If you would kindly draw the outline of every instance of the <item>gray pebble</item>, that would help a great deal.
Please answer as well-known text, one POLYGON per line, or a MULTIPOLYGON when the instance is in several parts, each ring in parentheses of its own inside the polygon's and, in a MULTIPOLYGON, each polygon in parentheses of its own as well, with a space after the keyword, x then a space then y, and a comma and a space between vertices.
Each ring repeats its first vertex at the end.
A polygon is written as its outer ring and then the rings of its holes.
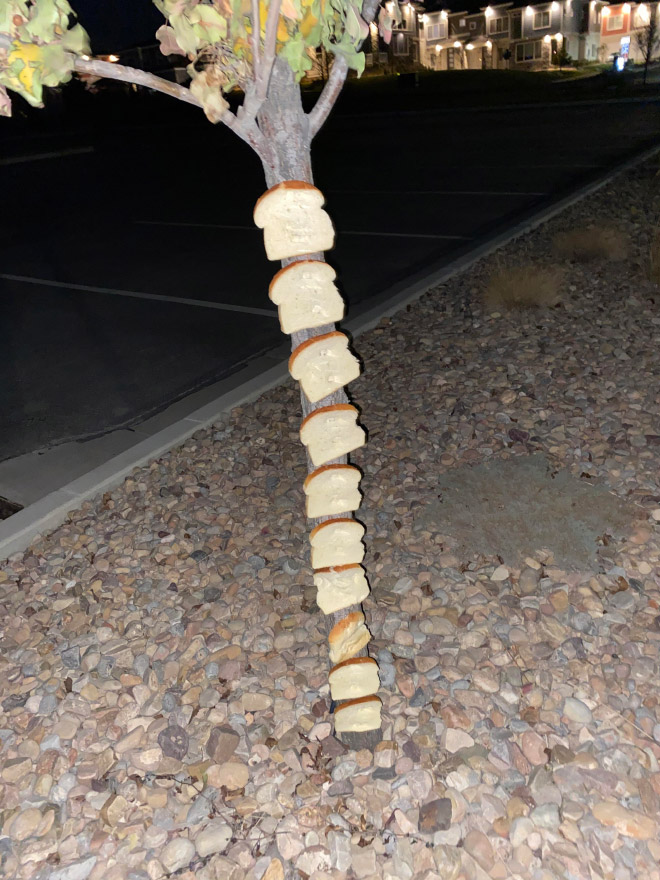
POLYGON ((80 649, 78 646, 73 646, 63 651, 61 655, 63 664, 67 668, 72 669, 76 669, 80 667, 81 660, 80 649))

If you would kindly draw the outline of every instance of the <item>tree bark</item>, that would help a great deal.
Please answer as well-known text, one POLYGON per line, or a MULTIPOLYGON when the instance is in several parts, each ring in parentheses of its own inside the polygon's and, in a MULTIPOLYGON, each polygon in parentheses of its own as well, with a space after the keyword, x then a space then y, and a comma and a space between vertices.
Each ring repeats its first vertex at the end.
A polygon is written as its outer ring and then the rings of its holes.
MULTIPOLYGON (((273 147, 272 164, 264 160, 263 165, 268 188, 287 180, 300 180, 313 183, 311 160, 311 137, 309 119, 303 111, 299 87, 288 64, 283 59, 277 58, 274 64, 270 80, 267 97, 258 116, 259 126, 266 139, 273 147)), ((373 749, 382 738, 381 729, 359 733, 344 733, 341 738, 351 749, 373 749)), ((322 407, 350 401, 343 388, 313 405, 301 390, 302 417, 322 407)), ((304 341, 335 330, 334 323, 313 329, 298 332, 291 335, 292 350, 304 341)), ((327 617, 327 630, 350 613, 362 610, 361 605, 353 605, 327 617)), ((324 260, 324 253, 316 253, 281 261, 283 266, 304 259, 324 260)), ((352 511, 309 521, 310 530, 319 523, 336 516, 353 517, 352 511)), ((348 457, 344 456, 328 463, 347 463, 348 457)), ((307 454, 307 468, 309 473, 315 469, 307 454)), ((366 648, 357 656, 368 656, 366 648)))

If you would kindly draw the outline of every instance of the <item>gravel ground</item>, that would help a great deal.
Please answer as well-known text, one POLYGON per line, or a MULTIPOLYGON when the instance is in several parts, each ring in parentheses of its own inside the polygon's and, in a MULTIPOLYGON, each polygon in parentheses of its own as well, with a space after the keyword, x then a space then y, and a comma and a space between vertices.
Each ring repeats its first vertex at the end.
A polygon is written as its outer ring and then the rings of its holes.
POLYGON ((297 436, 299 405, 293 383, 275 390, 127 479, 121 487, 74 512, 63 526, 0 566, 1 656, 0 872, 3 877, 108 880, 178 877, 211 880, 478 878, 660 879, 660 709, 658 692, 660 507, 659 291, 644 278, 650 235, 660 218, 660 187, 649 167, 629 175, 445 285, 358 340, 367 373, 351 387, 371 437, 354 461, 364 469, 364 510, 373 595, 365 604, 383 680, 384 738, 374 753, 349 751, 331 735, 325 635, 308 568, 303 498, 304 457, 297 436), (560 569, 549 548, 537 547, 518 567, 460 551, 455 536, 439 534, 423 511, 437 500, 438 477, 464 465, 527 456, 536 452, 581 480, 597 479, 638 511, 624 540, 602 536, 590 570, 560 569), (562 306, 543 312, 487 313, 477 295, 495 266, 553 262, 551 236, 612 215, 631 242, 631 257, 619 263, 566 264, 562 306))

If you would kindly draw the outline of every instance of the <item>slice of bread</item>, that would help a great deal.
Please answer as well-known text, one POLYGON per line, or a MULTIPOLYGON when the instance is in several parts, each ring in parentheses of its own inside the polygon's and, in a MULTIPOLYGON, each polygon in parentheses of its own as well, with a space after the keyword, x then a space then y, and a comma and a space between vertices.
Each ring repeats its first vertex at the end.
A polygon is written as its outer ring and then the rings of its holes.
POLYGON ((317 467, 347 454, 364 445, 366 438, 364 429, 357 424, 358 410, 350 404, 336 404, 320 408, 309 414, 301 423, 300 432, 301 441, 307 448, 313 464, 317 467))
POLYGON ((332 628, 329 634, 329 654, 331 662, 335 665, 353 657, 369 643, 371 635, 364 622, 364 616, 362 612, 356 611, 349 614, 332 628))
POLYGON ((348 337, 340 331, 333 331, 305 341, 296 347, 289 360, 289 371, 293 378, 299 381, 305 394, 310 402, 315 403, 357 378, 360 373, 360 363, 350 351, 348 337))
POLYGON ((273 277, 268 291, 271 301, 278 306, 280 326, 283 333, 290 334, 306 329, 312 329, 340 321, 344 316, 345 309, 343 300, 334 282, 336 275, 335 271, 327 262, 310 260, 301 260, 284 267, 273 277))
POLYGON ((324 251, 332 248, 334 244, 334 230, 329 217, 322 207, 325 201, 322 193, 314 186, 303 181, 287 180, 273 187, 260 197, 255 206, 254 213, 254 223, 264 230, 264 246, 269 260, 279 260, 324 251))
POLYGON ((322 568, 313 574, 314 583, 317 588, 317 603, 323 614, 330 614, 355 604, 359 604, 369 595, 369 587, 363 567, 358 564, 350 564, 341 566, 322 568))
POLYGON ((351 732, 362 732, 381 728, 381 700, 376 696, 366 696, 356 699, 347 701, 337 707, 334 714, 335 729, 336 733, 351 732))
POLYGON ((328 516, 354 511, 359 508, 361 501, 361 495, 358 487, 361 479, 361 474, 359 470, 351 465, 336 464, 323 466, 312 472, 304 481, 304 490, 306 497, 306 513, 309 518, 328 516))
POLYGON ((312 568, 316 569, 361 562, 364 556, 365 550, 362 540, 365 530, 362 524, 351 518, 338 518, 323 522, 310 531, 311 557, 312 568))
POLYGON ((332 700, 337 701, 354 699, 374 694, 378 691, 380 684, 378 666, 375 660, 367 657, 357 657, 342 662, 331 669, 329 675, 329 681, 332 700))

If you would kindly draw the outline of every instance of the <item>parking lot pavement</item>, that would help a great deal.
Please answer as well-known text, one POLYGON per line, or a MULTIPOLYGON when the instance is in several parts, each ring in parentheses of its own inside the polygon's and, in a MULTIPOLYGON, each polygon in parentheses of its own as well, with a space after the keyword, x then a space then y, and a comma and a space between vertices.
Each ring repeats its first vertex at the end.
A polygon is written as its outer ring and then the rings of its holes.
MULTIPOLYGON (((258 354, 281 345, 282 337, 265 289, 276 268, 265 259, 260 233, 252 224, 252 206, 263 189, 261 168, 246 148, 226 130, 201 123, 196 126, 99 131, 82 152, 0 168, 5 196, 13 211, 5 215, 0 280, 6 335, 0 367, 0 403, 4 416, 0 444, 0 460, 72 440, 98 436, 119 427, 135 425, 180 398, 229 374, 258 354)), ((315 174, 337 229, 337 248, 329 255, 353 316, 370 300, 427 266, 441 264, 534 209, 566 193, 657 139, 660 123, 656 104, 600 104, 596 108, 563 106, 391 117, 337 118, 322 131, 315 145, 315 174)))

